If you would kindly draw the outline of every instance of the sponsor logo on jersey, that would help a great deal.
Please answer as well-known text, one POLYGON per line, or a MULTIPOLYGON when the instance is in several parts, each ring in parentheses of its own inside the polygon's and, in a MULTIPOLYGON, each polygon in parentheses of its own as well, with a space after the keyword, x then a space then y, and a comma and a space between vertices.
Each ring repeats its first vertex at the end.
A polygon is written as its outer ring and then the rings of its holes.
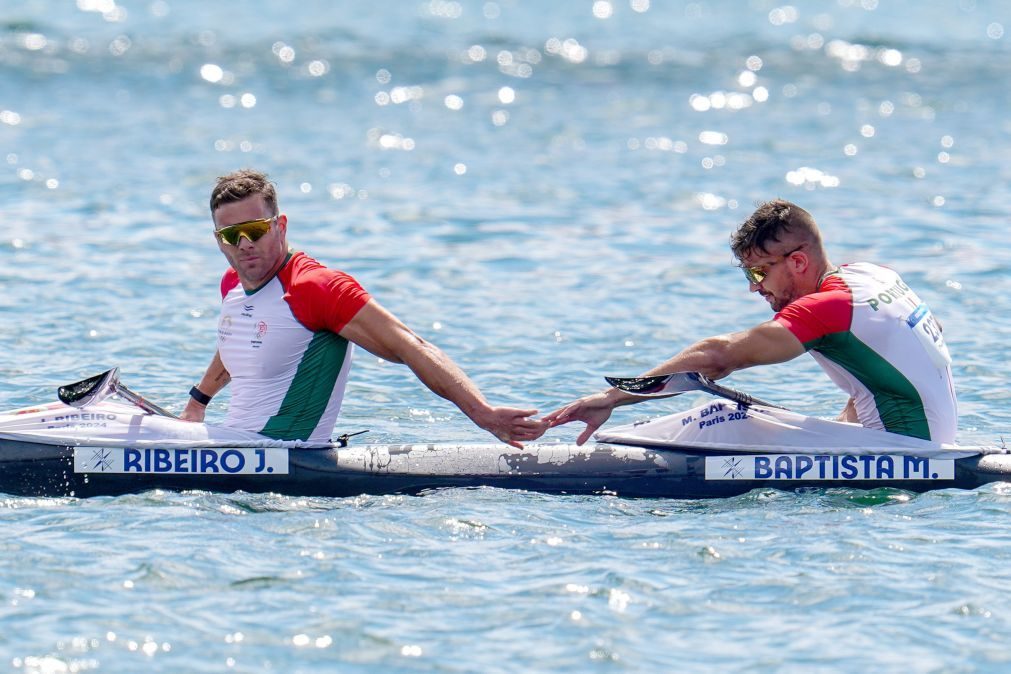
POLYGON ((220 342, 232 335, 232 317, 225 315, 220 318, 218 329, 218 336, 220 342))
POLYGON ((78 447, 74 449, 74 473, 145 474, 249 475, 288 474, 288 448, 112 448, 78 447))
POLYGON ((885 480, 954 480, 954 460, 900 455, 843 455, 776 454, 764 455, 707 456, 705 466, 705 480, 828 481, 885 480))

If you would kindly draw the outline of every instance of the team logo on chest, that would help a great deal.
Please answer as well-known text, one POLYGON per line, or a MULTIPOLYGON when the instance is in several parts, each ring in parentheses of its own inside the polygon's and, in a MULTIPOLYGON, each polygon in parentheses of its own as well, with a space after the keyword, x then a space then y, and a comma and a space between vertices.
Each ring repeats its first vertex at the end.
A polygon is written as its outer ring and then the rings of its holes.
POLYGON ((268 331, 268 324, 262 320, 256 323, 254 335, 250 345, 254 348, 259 348, 262 344, 263 339, 268 331))

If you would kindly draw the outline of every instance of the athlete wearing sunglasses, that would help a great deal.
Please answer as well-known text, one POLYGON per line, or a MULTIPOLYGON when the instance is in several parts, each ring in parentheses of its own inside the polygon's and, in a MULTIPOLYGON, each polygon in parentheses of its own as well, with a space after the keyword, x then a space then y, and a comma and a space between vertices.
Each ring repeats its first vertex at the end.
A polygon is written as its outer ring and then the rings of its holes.
MULTIPOLYGON (((643 375, 696 371, 716 380, 744 367, 785 362, 808 351, 849 398, 839 419, 898 434, 940 442, 954 442, 957 425, 957 411, 948 352, 938 323, 927 307, 894 271, 874 264, 858 263, 836 266, 829 261, 818 226, 809 212, 785 200, 777 200, 761 205, 731 236, 731 248, 749 283, 749 289, 763 296, 775 313, 773 319, 743 331, 708 338, 695 343, 643 375)), ((643 399, 612 388, 580 399, 544 417, 553 426, 579 420, 587 424, 577 441, 581 444, 608 419, 614 407, 639 402, 643 399)))
POLYGON ((267 218, 261 218, 243 222, 228 226, 215 230, 216 237, 223 243, 233 246, 237 246, 241 238, 245 238, 253 244, 269 231, 270 227, 275 220, 277 216, 267 218))
POLYGON ((750 266, 741 266, 744 274, 750 283, 757 285, 763 283, 768 274, 768 270, 773 266, 785 260, 792 254, 801 250, 805 246, 803 244, 780 256, 775 260, 764 265, 750 266))
POLYGON ((263 173, 245 170, 220 178, 211 195, 210 207, 217 244, 231 267, 221 280, 222 306, 218 326, 217 351, 200 382, 192 388, 182 419, 202 422, 210 398, 231 382, 232 393, 225 425, 258 432, 275 439, 329 442, 339 413, 355 344, 388 362, 406 364, 430 390, 456 404, 476 425, 514 446, 539 436, 546 424, 530 418, 537 410, 491 406, 468 376, 442 351, 416 334, 383 307, 348 274, 325 267, 302 252, 291 251, 286 240, 288 219, 278 208, 275 188, 263 173))

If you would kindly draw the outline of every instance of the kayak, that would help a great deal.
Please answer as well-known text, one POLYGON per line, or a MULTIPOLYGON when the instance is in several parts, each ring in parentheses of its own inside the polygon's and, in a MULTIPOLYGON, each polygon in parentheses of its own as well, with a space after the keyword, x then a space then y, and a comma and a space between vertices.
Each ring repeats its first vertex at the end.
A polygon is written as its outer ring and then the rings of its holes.
POLYGON ((560 494, 611 494, 623 497, 680 498, 730 497, 761 488, 894 488, 918 492, 946 488, 971 489, 994 481, 1011 481, 1011 454, 1006 447, 942 445, 843 423, 818 419, 763 405, 716 401, 679 413, 598 432, 596 442, 581 446, 559 442, 530 444, 521 450, 502 444, 431 443, 342 445, 276 440, 254 433, 216 425, 181 421, 155 407, 106 397, 78 407, 58 402, 0 413, 0 492, 20 496, 79 497, 107 496, 155 490, 275 493, 297 496, 345 497, 366 494, 418 494, 432 489, 490 487, 560 494))

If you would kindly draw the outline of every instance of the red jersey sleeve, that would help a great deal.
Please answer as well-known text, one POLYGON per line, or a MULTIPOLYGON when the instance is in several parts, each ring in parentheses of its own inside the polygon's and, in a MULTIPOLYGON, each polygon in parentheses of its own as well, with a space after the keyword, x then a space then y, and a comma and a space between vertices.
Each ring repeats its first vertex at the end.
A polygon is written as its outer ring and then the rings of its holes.
POLYGON ((818 340, 826 335, 849 331, 851 326, 853 309, 852 294, 848 286, 839 277, 829 277, 819 291, 798 299, 788 305, 774 316, 774 320, 785 327, 808 349, 813 348, 818 340))
POLYGON ((371 297, 352 276, 340 271, 327 268, 303 254, 296 254, 279 274, 286 290, 285 298, 297 320, 313 331, 327 330, 337 333, 367 304, 371 297))
POLYGON ((222 299, 234 288, 238 285, 240 280, 235 270, 231 268, 229 268, 222 277, 220 284, 220 290, 222 299))

